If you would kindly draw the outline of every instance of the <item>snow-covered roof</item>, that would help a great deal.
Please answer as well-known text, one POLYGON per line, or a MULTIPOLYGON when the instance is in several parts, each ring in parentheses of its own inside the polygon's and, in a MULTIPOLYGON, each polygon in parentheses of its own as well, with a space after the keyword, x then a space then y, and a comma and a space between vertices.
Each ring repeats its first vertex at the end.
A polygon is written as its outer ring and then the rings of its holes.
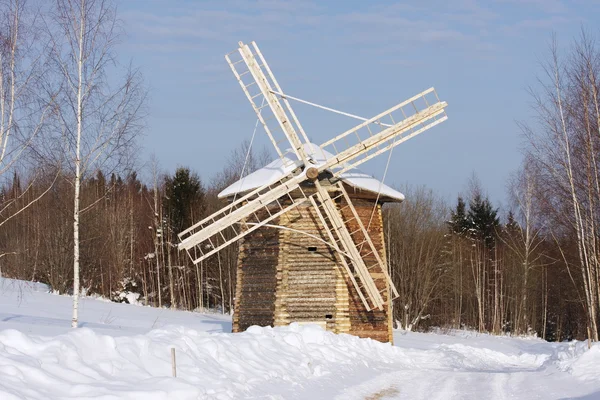
MULTIPOLYGON (((250 174, 229 186, 219 193, 217 197, 224 198, 255 189, 264 185, 273 183, 279 180, 288 174, 301 164, 301 162, 292 150, 288 149, 283 158, 278 158, 264 167, 250 174)), ((403 194, 395 190, 376 179, 366 174, 355 168, 352 168, 339 176, 346 184, 359 190, 363 190, 375 193, 381 193, 381 197, 386 197, 398 201, 402 201, 406 198, 403 194)), ((322 164, 328 159, 333 157, 333 155, 321 149, 315 144, 310 143, 304 145, 305 152, 314 162, 316 167, 322 164)))

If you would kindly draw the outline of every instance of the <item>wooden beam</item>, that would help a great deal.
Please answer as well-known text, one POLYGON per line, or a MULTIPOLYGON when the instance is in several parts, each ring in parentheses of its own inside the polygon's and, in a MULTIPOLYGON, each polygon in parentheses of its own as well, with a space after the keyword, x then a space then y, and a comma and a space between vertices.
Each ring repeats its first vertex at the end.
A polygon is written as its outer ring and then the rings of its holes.
POLYGON ((378 250, 375 246, 373 242, 351 200, 346 190, 341 182, 337 182, 336 186, 342 193, 361 231, 370 250, 374 255, 378 264, 388 283, 391 289, 394 296, 393 298, 397 298, 399 294, 388 273, 387 267, 381 258, 378 250))
POLYGON ((357 248, 345 224, 329 194, 321 185, 319 181, 315 181, 315 186, 317 190, 317 196, 322 205, 325 212, 331 223, 332 228, 335 232, 344 251, 351 255, 351 260, 360 281, 364 286, 368 298, 372 303, 374 308, 383 309, 383 300, 357 248))
MULTIPOLYGON (((319 171, 338 169, 342 168, 346 170, 353 168, 365 161, 417 135, 447 119, 444 109, 448 104, 444 102, 439 102, 418 113, 411 116, 377 134, 373 135, 342 151, 338 152, 319 167, 319 171), (412 133, 390 144, 388 142, 392 141, 402 134, 418 126, 419 125, 424 125, 412 133), (380 149, 373 155, 369 155, 368 152, 376 148, 380 149), (436 118, 441 117, 425 126, 424 124, 428 121, 436 118), (383 144, 388 144, 384 149, 378 148, 383 144), (354 161, 364 155, 366 159, 354 161)), ((350 133, 345 133, 321 146, 322 149, 327 146, 334 146, 337 142, 346 137, 350 133)), ((347 132, 353 133, 357 132, 360 126, 361 128, 366 122, 347 132)), ((387 111, 390 113, 398 108, 398 105, 387 111)))
POLYGON ((360 287, 357 282, 351 269, 347 262, 345 257, 345 253, 339 247, 331 231, 328 227, 326 221, 312 195, 309 199, 312 204, 319 219, 326 233, 332 244, 332 246, 336 251, 336 255, 338 259, 346 271, 349 278, 356 290, 363 304, 368 311, 371 311, 371 306, 367 301, 360 287))
MULTIPOLYGON (((303 144, 299 138, 285 110, 272 90, 272 88, 266 76, 257 62, 249 46, 240 42, 240 46, 239 51, 257 85, 274 115, 282 130, 292 147, 298 158, 306 163, 308 159, 304 149, 303 144)), ((300 125, 293 113, 292 119, 298 127, 300 125)), ((287 110, 291 110, 291 106, 286 103, 287 110)), ((262 67, 268 68, 267 64, 263 64, 262 67)), ((255 49, 259 48, 254 45, 255 49)), ((264 62, 262 55, 260 56, 264 62)))

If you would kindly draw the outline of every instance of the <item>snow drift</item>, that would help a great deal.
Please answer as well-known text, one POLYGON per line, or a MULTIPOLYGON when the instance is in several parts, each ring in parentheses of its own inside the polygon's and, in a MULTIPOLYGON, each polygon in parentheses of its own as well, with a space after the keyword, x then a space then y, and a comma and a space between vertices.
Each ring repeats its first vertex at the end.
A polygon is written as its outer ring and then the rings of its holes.
POLYGON ((90 329, 83 328, 55 337, 32 337, 15 330, 0 331, 0 387, 1 397, 18 399, 20 395, 32 399, 65 398, 100 398, 111 395, 121 398, 165 398, 194 399, 207 396, 220 399, 239 398, 250 391, 256 384, 266 380, 277 380, 291 384, 327 374, 343 366, 351 366, 357 363, 393 362, 401 351, 388 345, 344 335, 335 335, 316 327, 292 327, 276 329, 253 327, 243 334, 211 334, 181 327, 154 330, 145 335, 114 337, 99 334, 90 329), (178 377, 171 378, 170 347, 176 348, 178 377))
POLYGON ((536 338, 495 337, 471 332, 456 331, 445 334, 427 334, 411 332, 395 332, 395 346, 348 335, 335 335, 316 326, 293 325, 279 328, 252 327, 246 332, 232 335, 230 317, 113 303, 82 297, 81 312, 82 329, 69 329, 71 297, 49 294, 47 286, 0 278, 0 399, 282 399, 386 399, 399 398, 422 399, 479 399, 483 397, 529 399, 600 398, 600 345, 595 345, 588 351, 586 342, 548 343, 536 338), (171 377, 170 348, 176 348, 178 377, 171 377))
POLYGON ((270 328, 252 327, 242 334, 209 333, 175 326, 151 331, 144 335, 112 337, 84 328, 54 337, 30 336, 15 330, 0 331, 0 397, 4 399, 73 399, 77 398, 164 399, 170 398, 185 399, 209 398, 220 399, 236 399, 250 397, 254 390, 267 384, 301 388, 307 383, 321 377, 351 372, 361 367, 375 369, 413 371, 436 371, 513 372, 534 371, 546 366, 555 365, 577 377, 598 380, 599 346, 587 352, 583 343, 553 352, 523 352, 524 340, 508 346, 513 339, 507 339, 507 343, 498 343, 495 349, 484 349, 457 343, 442 345, 435 349, 401 348, 347 335, 335 335, 316 326, 299 326, 295 324, 284 328, 270 328), (170 347, 176 348, 178 378, 171 377, 170 347))

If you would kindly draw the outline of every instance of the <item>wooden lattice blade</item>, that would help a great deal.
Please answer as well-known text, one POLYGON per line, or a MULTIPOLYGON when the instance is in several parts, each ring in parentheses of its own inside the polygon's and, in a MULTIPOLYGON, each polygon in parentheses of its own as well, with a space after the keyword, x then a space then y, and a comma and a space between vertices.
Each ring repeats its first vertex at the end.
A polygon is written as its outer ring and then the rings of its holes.
MULTIPOLYGON (((367 302, 363 301, 368 311, 373 308, 383 309, 384 301, 360 254, 344 221, 338 210, 336 205, 325 188, 324 189, 317 179, 315 183, 317 197, 322 206, 321 208, 330 222, 324 224, 324 229, 329 231, 328 236, 335 238, 335 242, 341 249, 344 253, 349 255, 354 271, 348 269, 349 275, 355 275, 356 279, 353 283, 357 291, 363 294, 367 302)), ((316 212, 320 212, 319 206, 316 212)))
POLYGON ((275 183, 263 186, 244 196, 180 233, 179 237, 181 241, 178 248, 187 250, 195 264, 213 254, 217 251, 238 240, 247 234, 272 220, 278 216, 306 200, 299 183, 306 180, 305 173, 290 178, 286 177, 275 183), (289 193, 296 190, 301 194, 301 198, 293 200, 289 193), (290 201, 288 205, 278 200, 287 195, 290 201), (251 227, 245 226, 245 220, 250 219, 254 223, 251 227), (190 251, 195 248, 195 253, 200 253, 200 257, 190 251))
POLYGON ((299 137, 297 132, 301 133, 307 143, 308 141, 306 135, 287 99, 280 99, 273 92, 282 90, 254 41, 250 46, 241 42, 238 50, 241 60, 232 60, 233 53, 227 54, 226 59, 253 108, 257 116, 279 156, 282 157, 285 152, 281 145, 289 145, 300 160, 307 162, 307 157, 304 151, 303 144, 299 137))
POLYGON ((319 171, 330 170, 335 176, 339 176, 343 173, 396 146, 446 120, 445 108, 448 103, 437 100, 435 90, 431 88, 395 106, 324 143, 319 148, 334 155, 319 167, 319 171), (427 98, 434 95, 433 101, 427 98), (423 107, 417 107, 417 103, 423 107))
MULTIPOLYGON (((368 227, 365 227, 353 203, 342 182, 338 181, 336 186, 343 196, 350 211, 352 216, 352 220, 356 221, 359 230, 350 233, 356 248, 364 261, 367 257, 372 256, 375 258, 376 262, 367 266, 367 270, 372 274, 382 274, 386 280, 391 292, 392 300, 400 296, 388 272, 387 266, 381 258, 379 251, 376 247, 368 231, 368 227), (359 235, 359 239, 355 238, 355 234, 359 235)), ((348 227, 348 220, 344 218, 344 222, 348 227)), ((343 210, 340 210, 343 218, 343 210)))

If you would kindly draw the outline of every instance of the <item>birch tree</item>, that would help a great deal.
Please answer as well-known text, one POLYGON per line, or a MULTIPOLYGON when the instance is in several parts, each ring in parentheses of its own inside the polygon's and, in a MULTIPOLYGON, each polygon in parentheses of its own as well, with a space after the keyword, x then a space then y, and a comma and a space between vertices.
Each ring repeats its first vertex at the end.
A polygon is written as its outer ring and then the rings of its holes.
POLYGON ((384 208, 385 240, 388 245, 388 256, 392 278, 399 293, 399 298, 394 301, 394 318, 399 328, 411 331, 416 328, 421 321, 429 318, 428 310, 431 303, 440 297, 440 282, 445 273, 447 264, 443 250, 445 243, 447 209, 441 200, 436 197, 432 192, 420 187, 414 190, 407 188, 407 200, 399 206, 392 206, 384 208))
MULTIPOLYGON (((48 57, 50 50, 48 43, 39 28, 39 15, 36 9, 24 0, 9 0, 0 2, 0 178, 15 169, 31 151, 39 138, 47 132, 48 122, 52 119, 55 105, 55 88, 47 83, 53 79, 48 68, 48 57)), ((33 198, 28 195, 38 176, 34 174, 27 187, 16 196, 0 200, 0 227, 40 199, 49 189, 43 191, 33 198), (30 200, 26 202, 18 201, 26 197, 30 200)))
POLYGON ((536 202, 535 193, 539 190, 536 186, 535 174, 530 164, 526 162, 521 170, 511 180, 509 184, 509 194, 515 210, 515 221, 509 220, 504 234, 499 236, 501 240, 514 255, 520 267, 520 288, 518 302, 518 307, 515 318, 515 333, 526 333, 529 327, 529 314, 528 305, 529 279, 532 270, 536 267, 542 266, 540 247, 543 243, 541 228, 536 220, 536 202))
POLYGON ((83 177, 97 170, 121 167, 127 161, 136 136, 140 132, 145 93, 142 88, 140 72, 130 69, 120 69, 114 52, 123 31, 116 15, 116 7, 110 0, 56 0, 53 18, 57 26, 47 22, 53 42, 55 65, 62 78, 60 116, 62 124, 64 145, 72 175, 73 197, 73 308, 72 327, 78 327, 78 303, 80 291, 80 217, 95 204, 82 205, 80 199, 81 182, 83 177))
MULTIPOLYGON (((600 150, 600 103, 598 79, 600 64, 600 51, 584 33, 566 56, 560 56, 555 38, 551 46, 549 62, 544 66, 545 75, 540 80, 540 88, 532 91, 539 123, 536 127, 524 126, 525 134, 529 141, 528 154, 539 172, 537 177, 544 188, 543 193, 548 214, 552 221, 553 235, 558 238, 572 238, 576 248, 576 263, 580 271, 583 306, 587 316, 588 336, 591 340, 599 341, 598 321, 600 280, 599 276, 600 270, 598 245, 600 238, 598 209, 600 205, 600 164, 598 158, 600 150)), ((566 265, 575 260, 567 260, 567 253, 563 250, 566 265)))

